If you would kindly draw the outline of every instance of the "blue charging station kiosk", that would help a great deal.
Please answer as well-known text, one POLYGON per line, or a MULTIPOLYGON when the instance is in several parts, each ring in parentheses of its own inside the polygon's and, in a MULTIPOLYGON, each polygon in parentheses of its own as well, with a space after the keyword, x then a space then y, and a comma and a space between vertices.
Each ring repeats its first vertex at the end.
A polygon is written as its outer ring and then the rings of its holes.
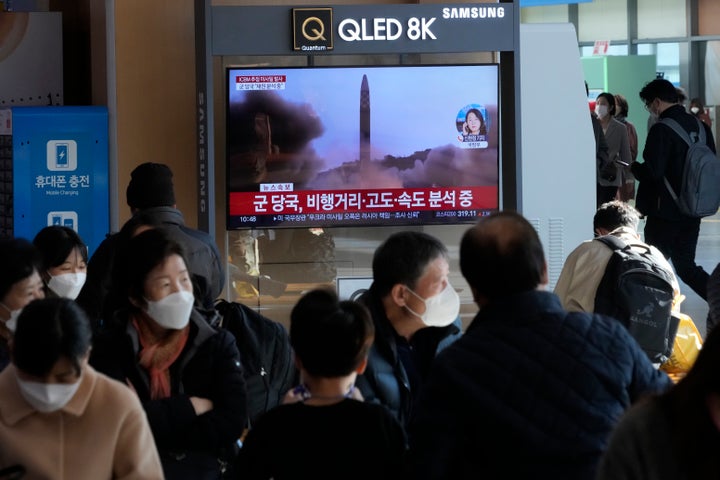
POLYGON ((91 256, 109 230, 108 149, 108 112, 106 107, 56 107, 17 107, 12 109, 13 147, 14 236, 32 239, 39 230, 50 225, 62 225, 75 229, 87 245, 91 256))

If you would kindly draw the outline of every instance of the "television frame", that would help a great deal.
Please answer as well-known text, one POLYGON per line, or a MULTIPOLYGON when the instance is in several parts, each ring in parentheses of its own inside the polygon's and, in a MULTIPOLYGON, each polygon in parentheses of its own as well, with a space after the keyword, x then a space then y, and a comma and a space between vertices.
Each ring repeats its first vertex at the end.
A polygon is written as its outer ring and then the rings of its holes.
MULTIPOLYGON (((500 109, 501 68, 499 63, 467 63, 463 64, 291 67, 271 66, 261 68, 229 66, 225 68, 226 110, 226 229, 231 230, 250 228, 283 228, 369 226, 438 225, 474 223, 478 217, 498 210, 500 203, 500 153, 502 134, 499 115, 500 109), (491 157, 494 171, 493 183, 480 185, 464 182, 454 185, 424 185, 383 188, 359 185, 354 188, 303 188, 295 191, 295 182, 278 181, 278 175, 266 183, 268 173, 259 173, 257 168, 250 169, 249 175, 267 175, 263 178, 253 178, 239 188, 235 179, 238 175, 231 165, 231 158, 237 154, 231 130, 234 126, 231 110, 235 107, 231 93, 232 77, 269 77, 256 79, 246 78, 248 84, 255 81, 261 85, 242 85, 256 92, 273 89, 262 83, 287 82, 287 74, 296 71, 319 73, 337 71, 395 72, 410 69, 449 71, 455 69, 477 69, 485 75, 490 71, 492 86, 483 88, 492 91, 490 103, 469 101, 456 107, 456 138, 459 145, 463 144, 460 119, 461 113, 479 105, 485 109, 482 113, 487 127, 486 138, 471 137, 471 141, 487 141, 487 148, 464 148, 454 145, 453 155, 478 150, 491 157), (262 216, 248 206, 248 194, 267 200, 262 216), (284 198, 283 205, 295 205, 295 210, 279 209, 272 199, 284 198), (353 206, 345 209, 325 209, 331 196, 333 205, 339 203, 353 206), (453 199, 452 208, 437 209, 441 198, 453 199), (358 210, 358 205, 372 205, 372 209, 358 210), (383 199, 393 198, 393 206, 389 207, 383 199)), ((273 132, 269 120, 256 112, 252 128, 259 129, 258 124, 266 124, 268 132, 273 132)), ((267 143, 262 145, 268 159, 273 155, 273 138, 268 138, 267 143)), ((362 163, 362 139, 357 145, 358 157, 342 163, 362 163)), ((370 109, 375 106, 372 76, 369 80, 370 109)), ((363 138, 363 114, 361 106, 359 113, 360 127, 355 134, 363 138)), ((257 152, 240 152, 242 159, 263 156, 257 152)), ((358 103, 363 96, 361 81, 355 92, 359 92, 358 103)), ((442 176, 450 170, 440 168, 436 175, 442 176)), ((427 149, 431 153, 445 145, 437 145, 427 149)), ((368 114, 368 123, 373 116, 371 110, 368 114)), ((410 152, 409 159, 420 151, 410 152)), ((244 118, 245 122, 253 122, 252 118, 244 118)), ((278 151, 278 158, 282 157, 283 152, 278 151)), ((256 145, 266 141, 256 140, 256 145)), ((255 207, 263 202, 254 202, 255 207)))

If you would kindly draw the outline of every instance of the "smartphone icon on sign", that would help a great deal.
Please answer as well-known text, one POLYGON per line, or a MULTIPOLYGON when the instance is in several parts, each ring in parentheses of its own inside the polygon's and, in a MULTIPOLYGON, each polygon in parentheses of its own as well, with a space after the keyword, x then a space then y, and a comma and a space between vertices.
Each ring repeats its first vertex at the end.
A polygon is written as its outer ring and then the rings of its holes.
POLYGON ((58 171, 69 172, 74 171, 78 168, 77 149, 77 141, 70 139, 60 139, 56 140, 49 140, 46 145, 46 166, 49 171, 58 171))
POLYGON ((78 232, 78 216, 77 212, 73 211, 54 211, 48 213, 47 218, 47 225, 51 225, 62 226, 70 228, 77 232, 78 232))
POLYGON ((56 168, 61 169, 67 169, 69 166, 69 162, 68 158, 69 152, 68 143, 55 143, 55 160, 56 168))

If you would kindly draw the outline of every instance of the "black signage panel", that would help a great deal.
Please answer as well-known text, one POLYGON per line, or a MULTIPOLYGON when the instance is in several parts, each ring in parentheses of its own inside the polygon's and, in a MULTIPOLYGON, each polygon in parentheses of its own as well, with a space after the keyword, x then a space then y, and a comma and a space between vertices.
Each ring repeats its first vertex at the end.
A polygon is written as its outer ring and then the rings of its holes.
POLYGON ((212 6, 212 55, 219 55, 356 54, 428 53, 456 53, 484 51, 513 51, 515 39, 513 12, 514 5, 508 3, 482 4, 347 5, 317 8, 282 6, 212 6))
POLYGON ((293 28, 293 50, 308 51, 325 51, 333 49, 332 7, 325 7, 323 8, 296 8, 292 9, 293 28))

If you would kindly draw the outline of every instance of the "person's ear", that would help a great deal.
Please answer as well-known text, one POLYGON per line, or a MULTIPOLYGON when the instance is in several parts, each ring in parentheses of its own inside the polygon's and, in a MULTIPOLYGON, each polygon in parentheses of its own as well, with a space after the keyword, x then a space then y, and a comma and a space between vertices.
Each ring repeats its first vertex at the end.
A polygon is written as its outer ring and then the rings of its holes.
POLYGON ((548 262, 545 262, 543 268, 540 281, 540 284, 544 289, 549 283, 548 268, 547 263, 548 262))
POLYGON ((470 285, 473 300, 479 308, 481 308, 489 303, 489 299, 484 295, 480 294, 475 287, 471 286, 470 285))
POLYGON ((355 370, 355 371, 358 375, 362 375, 366 369, 368 363, 368 359, 367 354, 363 359, 360 364, 355 370))
POLYGON ((609 234, 610 232, 610 231, 604 228, 600 227, 596 228, 595 228, 594 232, 596 236, 604 236, 609 234))
POLYGON ((83 368, 87 366, 89 362, 89 359, 91 354, 92 348, 92 347, 93 346, 89 347, 86 353, 83 357, 80 363, 83 368))
POLYGON ((717 431, 720 431, 720 394, 716 393, 708 393, 705 399, 705 404, 714 426, 717 431))
POLYGON ((139 300, 135 298, 131 295, 128 295, 128 300, 131 305, 137 308, 142 310, 146 305, 146 302, 139 300))
POLYGON ((294 355, 294 364, 298 371, 301 371, 303 368, 302 363, 300 359, 297 355, 294 355))
POLYGON ((390 292, 391 297, 394 303, 403 308, 406 304, 405 296, 406 294, 406 288, 404 284, 398 283, 393 286, 390 292))
POLYGON ((89 360, 91 352, 91 347, 89 347, 87 351, 82 357, 78 363, 79 364, 79 368, 78 375, 80 375, 85 371, 89 364, 89 360))

